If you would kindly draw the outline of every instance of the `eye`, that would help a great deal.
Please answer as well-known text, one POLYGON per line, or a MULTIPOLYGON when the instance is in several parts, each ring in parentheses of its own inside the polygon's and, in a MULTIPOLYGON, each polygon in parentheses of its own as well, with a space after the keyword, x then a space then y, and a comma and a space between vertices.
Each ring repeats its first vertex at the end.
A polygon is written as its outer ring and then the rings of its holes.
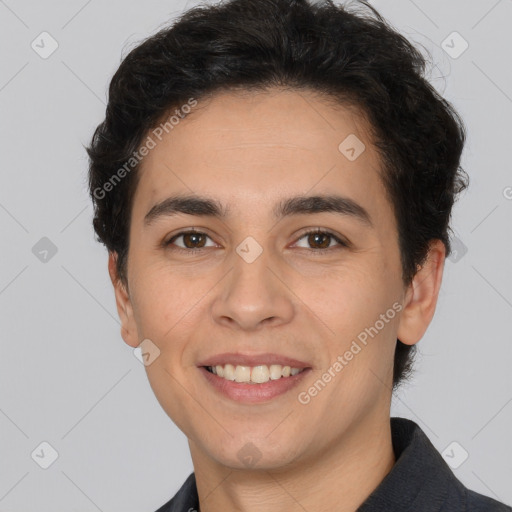
MULTIPOLYGON (((165 247, 175 245, 178 250, 182 250, 186 252, 190 252, 192 250, 199 250, 206 247, 206 240, 210 237, 205 233, 193 230, 188 231, 184 231, 179 233, 164 243, 165 247), (175 244, 175 241, 180 240, 181 239, 181 244, 175 244)), ((216 246, 214 244, 209 246, 216 246)))
MULTIPOLYGON (((207 240, 211 239, 206 233, 194 230, 182 231, 163 243, 164 247, 169 247, 173 250, 181 251, 187 253, 195 252, 208 247, 214 247, 217 245, 212 241, 211 245, 207 245, 207 240)), ((328 250, 344 247, 348 247, 351 245, 334 234, 328 231, 317 228, 306 232, 298 239, 299 241, 305 239, 308 246, 301 246, 296 242, 297 247, 298 246, 314 252, 324 252, 328 250)))
POLYGON ((310 246, 304 248, 318 252, 319 249, 323 250, 336 248, 336 243, 340 246, 345 247, 349 247, 349 244, 341 239, 337 236, 327 231, 318 229, 308 231, 301 236, 298 240, 306 239, 306 243, 310 246), (330 245, 333 241, 335 242, 334 246, 330 245))

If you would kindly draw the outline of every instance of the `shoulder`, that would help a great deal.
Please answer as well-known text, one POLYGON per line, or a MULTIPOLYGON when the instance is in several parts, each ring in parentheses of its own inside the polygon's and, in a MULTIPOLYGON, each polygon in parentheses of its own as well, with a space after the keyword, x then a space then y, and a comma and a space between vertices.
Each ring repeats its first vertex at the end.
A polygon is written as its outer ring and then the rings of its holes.
POLYGON ((195 478, 195 474, 193 471, 188 477, 173 498, 159 508, 156 512, 190 512, 199 510, 199 505, 195 478))
POLYGON ((508 506, 503 503, 496 500, 492 498, 478 493, 470 489, 466 489, 466 512, 512 512, 512 507, 508 506))

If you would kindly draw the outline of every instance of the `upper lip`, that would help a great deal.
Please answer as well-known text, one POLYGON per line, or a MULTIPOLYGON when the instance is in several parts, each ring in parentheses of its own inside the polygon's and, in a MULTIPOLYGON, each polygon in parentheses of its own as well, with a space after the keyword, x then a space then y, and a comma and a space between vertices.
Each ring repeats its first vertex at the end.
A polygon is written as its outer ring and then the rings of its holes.
POLYGON ((288 366, 300 369, 311 367, 307 363, 287 356, 270 353, 255 354, 251 355, 239 353, 223 353, 209 357, 198 364, 198 366, 213 366, 231 364, 234 366, 250 366, 252 367, 260 365, 277 365, 288 366))

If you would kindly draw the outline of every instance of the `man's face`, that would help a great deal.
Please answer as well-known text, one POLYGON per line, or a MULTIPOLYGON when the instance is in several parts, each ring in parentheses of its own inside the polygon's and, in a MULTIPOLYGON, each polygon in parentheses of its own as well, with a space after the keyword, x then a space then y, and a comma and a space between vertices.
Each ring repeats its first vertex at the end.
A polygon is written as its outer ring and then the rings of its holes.
MULTIPOLYGON (((123 339, 133 346, 148 338, 161 353, 146 369, 152 389, 164 410, 190 440, 192 454, 229 467, 243 467, 256 461, 260 468, 277 468, 289 464, 308 463, 351 436, 357 436, 389 417, 394 352, 404 297, 396 221, 379 176, 379 158, 367 135, 367 126, 354 109, 335 108, 307 92, 274 91, 270 94, 220 94, 199 106, 159 141, 143 162, 132 210, 128 264, 129 319, 124 322, 123 339), (279 362, 291 357, 305 372, 260 384, 233 382, 208 372, 202 365, 220 354, 220 363, 236 362, 239 355, 255 356, 252 366, 265 362, 276 378, 279 362), (298 196, 339 196, 351 200, 367 212, 369 219, 346 211, 289 212, 281 217, 273 215, 286 200, 298 196), (174 195, 206 197, 219 203, 228 210, 225 217, 176 213, 152 208, 174 195), (193 229, 201 235, 178 235, 193 229), (327 233, 308 235, 312 229, 327 233), (340 245, 334 236, 348 244, 340 245)), ((245 380, 248 369, 236 370, 239 380, 245 380)), ((259 368, 255 373, 266 380, 266 368, 259 368)))

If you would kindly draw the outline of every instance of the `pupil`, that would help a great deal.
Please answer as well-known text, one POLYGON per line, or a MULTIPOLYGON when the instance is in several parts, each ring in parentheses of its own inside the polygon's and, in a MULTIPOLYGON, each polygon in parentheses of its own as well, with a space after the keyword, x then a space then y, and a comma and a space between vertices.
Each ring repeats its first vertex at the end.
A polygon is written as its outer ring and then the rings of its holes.
POLYGON ((311 237, 313 240, 312 245, 317 244, 318 239, 322 239, 323 237, 325 243, 319 243, 322 248, 328 247, 329 243, 328 244, 329 235, 319 233, 315 233, 311 235, 310 236, 310 244, 311 242, 311 237), (325 242, 326 240, 327 242, 326 244, 325 242))
MULTIPOLYGON (((191 233, 185 235, 184 234, 184 239, 185 245, 189 248, 196 248, 199 247, 195 245, 198 241, 197 239, 202 237, 203 236, 201 234, 191 233), (191 244, 189 244, 190 239, 191 240, 191 244)), ((205 244, 199 246, 200 247, 201 247, 205 244)))

